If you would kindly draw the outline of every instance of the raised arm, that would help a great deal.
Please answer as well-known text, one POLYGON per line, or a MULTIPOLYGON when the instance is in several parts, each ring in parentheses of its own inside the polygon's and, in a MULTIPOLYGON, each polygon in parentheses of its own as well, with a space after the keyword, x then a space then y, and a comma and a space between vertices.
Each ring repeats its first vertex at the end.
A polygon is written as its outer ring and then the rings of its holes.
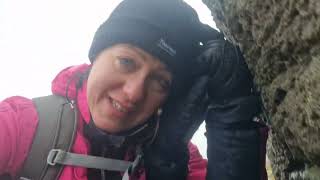
POLYGON ((205 118, 206 122, 208 149, 207 148, 208 158, 208 167, 207 180, 219 179, 228 180, 236 180, 240 179, 253 180, 259 180, 266 179, 266 172, 264 167, 265 153, 265 145, 267 136, 266 131, 267 127, 256 121, 261 110, 260 97, 255 91, 253 85, 253 78, 247 66, 244 58, 240 49, 224 39, 210 41, 205 45, 206 49, 200 58, 207 63, 209 77, 208 86, 208 90, 209 104, 205 118))

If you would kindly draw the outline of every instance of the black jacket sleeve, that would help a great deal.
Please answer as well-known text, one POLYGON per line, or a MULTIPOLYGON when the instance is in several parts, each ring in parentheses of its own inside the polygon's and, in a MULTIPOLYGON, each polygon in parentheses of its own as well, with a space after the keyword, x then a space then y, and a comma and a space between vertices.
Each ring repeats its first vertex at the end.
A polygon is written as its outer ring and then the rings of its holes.
POLYGON ((243 97, 234 100, 224 105, 213 105, 209 106, 206 117, 207 140, 208 146, 207 152, 208 158, 208 163, 207 180, 212 180, 216 179, 225 180, 261 180, 266 179, 266 172, 264 167, 265 151, 265 142, 266 134, 261 133, 266 127, 258 122, 254 121, 254 119, 258 114, 260 110, 259 97, 255 95, 243 97))
POLYGON ((265 144, 266 134, 261 134, 262 129, 266 127, 257 121, 262 108, 259 94, 255 92, 253 84, 253 77, 248 68, 242 53, 239 48, 233 45, 229 42, 225 40, 214 40, 207 43, 207 48, 200 58, 208 63, 208 72, 209 76, 208 87, 209 106, 208 106, 205 118, 206 122, 208 150, 207 148, 208 162, 207 180, 212 180, 216 179, 223 180, 262 180, 266 177, 264 161, 265 157, 265 144))

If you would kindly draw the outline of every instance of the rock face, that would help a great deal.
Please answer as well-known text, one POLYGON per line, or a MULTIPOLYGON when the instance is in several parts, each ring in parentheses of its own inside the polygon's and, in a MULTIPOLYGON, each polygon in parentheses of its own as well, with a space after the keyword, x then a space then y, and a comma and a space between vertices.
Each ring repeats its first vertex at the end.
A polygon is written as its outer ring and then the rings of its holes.
POLYGON ((268 156, 271 161, 274 175, 278 180, 297 179, 320 179, 320 74, 320 0, 203 0, 212 12, 213 18, 219 28, 231 42, 239 45, 244 53, 249 67, 255 76, 256 83, 261 87, 264 103, 271 118, 270 124, 271 130, 268 142, 268 156))

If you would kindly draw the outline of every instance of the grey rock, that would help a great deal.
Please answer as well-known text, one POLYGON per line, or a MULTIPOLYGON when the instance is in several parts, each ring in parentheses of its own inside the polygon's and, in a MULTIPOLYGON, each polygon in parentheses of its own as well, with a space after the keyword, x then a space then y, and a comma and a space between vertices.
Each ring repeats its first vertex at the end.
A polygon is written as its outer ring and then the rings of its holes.
POLYGON ((243 52, 250 69, 255 76, 255 81, 262 89, 264 104, 271 118, 271 131, 268 143, 267 152, 272 165, 273 172, 276 178, 280 180, 295 179, 320 179, 320 175, 315 173, 320 165, 320 143, 319 139, 320 135, 320 0, 315 0, 202 0, 212 12, 213 19, 216 23, 217 27, 224 33, 227 38, 235 44, 239 45, 243 52))

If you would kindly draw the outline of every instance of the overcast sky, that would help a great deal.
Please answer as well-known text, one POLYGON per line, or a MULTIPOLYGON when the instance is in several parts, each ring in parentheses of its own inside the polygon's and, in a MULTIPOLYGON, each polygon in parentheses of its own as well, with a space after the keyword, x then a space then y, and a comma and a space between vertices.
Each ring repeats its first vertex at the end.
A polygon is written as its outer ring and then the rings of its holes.
MULTIPOLYGON (((31 98, 50 94, 51 81, 58 72, 65 67, 83 63, 88 63, 87 53, 94 33, 96 29, 108 16, 114 8, 122 0, 0 0, 0 101, 7 97, 15 95, 21 95, 31 98)), ((198 13, 201 21, 215 28, 209 9, 199 0, 186 0, 198 13)), ((206 156, 206 140, 203 135, 204 131, 204 125, 202 125, 193 140, 199 147, 203 155, 206 156)))

